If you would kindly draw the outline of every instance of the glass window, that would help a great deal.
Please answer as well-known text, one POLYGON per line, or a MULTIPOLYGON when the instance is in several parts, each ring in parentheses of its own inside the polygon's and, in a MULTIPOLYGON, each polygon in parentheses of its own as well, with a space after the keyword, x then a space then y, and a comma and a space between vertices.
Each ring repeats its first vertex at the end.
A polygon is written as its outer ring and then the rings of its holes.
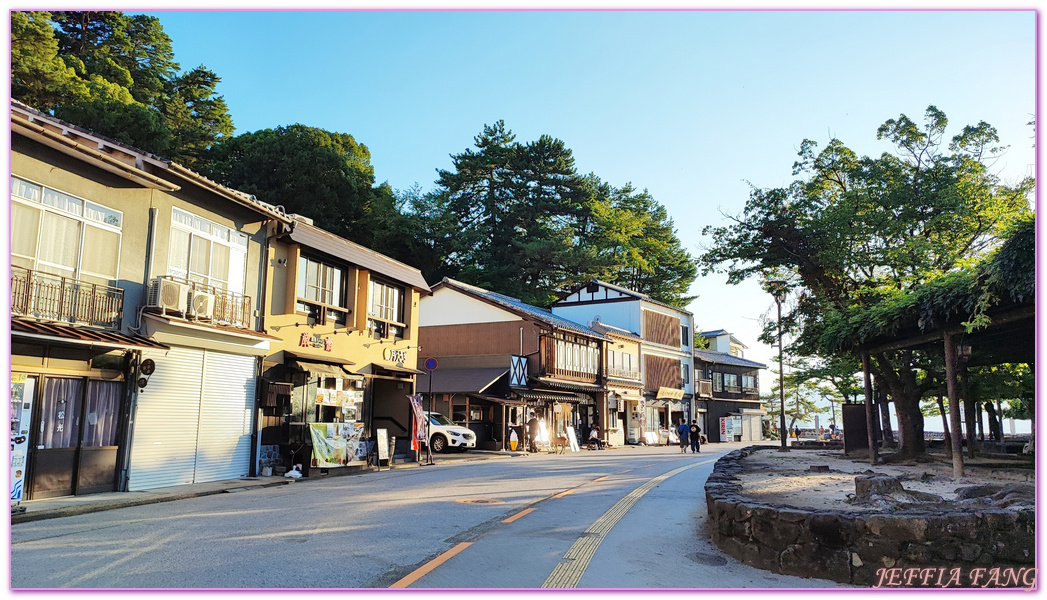
POLYGON ((46 211, 43 215, 40 238, 50 242, 41 245, 39 249, 39 260, 54 271, 58 275, 74 277, 77 265, 80 248, 80 223, 74 219, 46 211))
POLYGON ((18 202, 13 202, 11 206, 11 246, 12 258, 17 257, 28 259, 28 264, 18 265, 33 269, 37 252, 38 235, 41 210, 18 202))
POLYGON ((345 296, 343 282, 345 278, 343 269, 328 265, 306 257, 300 257, 297 278, 297 294, 299 298, 325 305, 345 308, 345 296))
POLYGON ((12 178, 12 194, 19 197, 36 202, 40 202, 42 191, 41 186, 16 178, 12 178))
POLYGON ((403 307, 404 293, 403 288, 378 281, 370 280, 370 300, 368 310, 369 316, 383 320, 398 323, 403 323, 403 307))
POLYGON ((243 294, 246 282, 246 260, 247 236, 175 207, 172 213, 172 224, 168 265, 168 274, 222 290, 228 290, 243 294))

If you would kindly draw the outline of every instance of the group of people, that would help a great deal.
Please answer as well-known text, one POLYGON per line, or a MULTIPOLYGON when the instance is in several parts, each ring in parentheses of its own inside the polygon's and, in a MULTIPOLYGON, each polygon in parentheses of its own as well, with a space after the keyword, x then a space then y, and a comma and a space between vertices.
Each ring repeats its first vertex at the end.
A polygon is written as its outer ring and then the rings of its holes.
POLYGON ((686 424, 685 419, 681 418, 680 423, 677 428, 677 432, 680 442, 681 453, 687 453, 688 444, 692 453, 700 453, 701 431, 702 431, 696 420, 692 420, 690 425, 686 424))
MULTIPOLYGON (((539 421, 533 411, 529 413, 530 414, 526 424, 527 430, 527 439, 528 443, 527 448, 528 452, 538 452, 537 442, 539 427, 539 421)), ((603 443, 600 437, 600 431, 599 426, 594 424, 590 430, 588 442, 600 450, 604 449, 603 443)))

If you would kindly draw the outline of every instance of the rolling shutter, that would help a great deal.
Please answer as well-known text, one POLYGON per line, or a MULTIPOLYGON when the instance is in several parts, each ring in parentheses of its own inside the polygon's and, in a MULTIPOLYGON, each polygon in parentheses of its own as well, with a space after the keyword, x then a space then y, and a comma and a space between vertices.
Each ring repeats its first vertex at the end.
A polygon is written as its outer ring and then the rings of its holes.
POLYGON ((207 351, 204 362, 200 430, 197 453, 196 482, 204 482, 243 477, 249 474, 256 378, 254 357, 225 354, 207 351))

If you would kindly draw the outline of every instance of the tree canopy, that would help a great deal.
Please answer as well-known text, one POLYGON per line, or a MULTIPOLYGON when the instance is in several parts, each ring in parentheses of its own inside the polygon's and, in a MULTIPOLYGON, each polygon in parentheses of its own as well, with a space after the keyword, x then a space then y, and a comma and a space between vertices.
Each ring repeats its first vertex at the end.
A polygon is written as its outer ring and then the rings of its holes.
MULTIPOLYGON (((752 277, 787 281, 792 293, 792 309, 782 323, 794 333, 793 353, 826 357, 852 351, 857 330, 867 323, 870 311, 880 310, 893 299, 963 271, 1000 244, 1012 227, 1030 213, 1028 197, 1033 185, 1031 178, 1010 184, 1001 181, 986 165, 1001 150, 995 129, 983 122, 964 128, 950 140, 945 139, 948 122, 944 113, 933 106, 927 109, 922 127, 904 115, 884 122, 876 136, 892 143, 896 151, 876 157, 859 156, 835 138, 820 152, 813 141, 804 140, 793 173, 802 177, 785 188, 753 189, 743 212, 725 226, 705 228, 713 243, 701 259, 705 271, 725 271, 731 284, 752 277)), ((923 453, 922 421, 919 410, 919 398, 935 384, 922 368, 919 352, 904 350, 874 355, 872 366, 879 380, 887 385, 897 409, 903 441, 902 454, 923 453)))
POLYGON ((130 16, 118 11, 11 11, 12 98, 113 139, 174 160, 187 167, 199 168, 203 154, 212 144, 231 134, 234 127, 223 98, 215 92, 220 77, 202 66, 183 72, 174 57, 171 41, 156 18, 143 15, 130 16))

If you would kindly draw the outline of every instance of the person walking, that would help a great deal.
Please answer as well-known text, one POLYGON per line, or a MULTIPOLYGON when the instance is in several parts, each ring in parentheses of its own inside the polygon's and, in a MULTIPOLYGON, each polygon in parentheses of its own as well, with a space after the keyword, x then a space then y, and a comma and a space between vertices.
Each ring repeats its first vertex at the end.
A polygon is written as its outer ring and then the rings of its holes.
POLYGON ((689 442, 689 428, 682 417, 676 430, 680 441, 680 445, 681 453, 686 453, 689 442))
POLYGON ((688 432, 690 443, 692 453, 700 453, 700 441, 701 429, 696 420, 692 420, 688 432))
POLYGON ((536 441, 538 433, 538 420, 533 411, 530 411, 527 423, 528 449, 529 452, 537 452, 536 441))

